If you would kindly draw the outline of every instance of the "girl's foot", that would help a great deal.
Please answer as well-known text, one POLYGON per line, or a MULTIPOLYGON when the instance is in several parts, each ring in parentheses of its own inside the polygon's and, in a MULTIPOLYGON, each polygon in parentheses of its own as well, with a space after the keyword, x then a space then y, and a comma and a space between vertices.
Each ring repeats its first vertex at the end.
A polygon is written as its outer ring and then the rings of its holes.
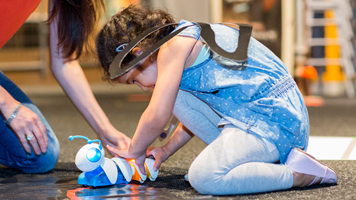
POLYGON ((286 164, 290 169, 293 173, 293 187, 303 187, 318 184, 336 184, 338 179, 336 172, 332 169, 324 164, 320 162, 310 155, 299 149, 295 148, 291 150, 291 151, 287 159, 286 164))

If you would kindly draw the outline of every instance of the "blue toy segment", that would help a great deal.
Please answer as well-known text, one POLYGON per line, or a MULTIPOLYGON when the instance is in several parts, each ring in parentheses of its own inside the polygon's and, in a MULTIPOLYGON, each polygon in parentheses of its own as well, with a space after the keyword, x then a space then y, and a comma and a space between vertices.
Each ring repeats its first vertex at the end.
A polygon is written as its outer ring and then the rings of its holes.
POLYGON ((116 183, 112 184, 109 180, 102 168, 100 165, 98 168, 92 171, 88 172, 84 172, 79 175, 77 183, 86 186, 91 186, 95 187, 104 186, 108 186, 116 184, 120 184, 125 183, 123 184, 128 184, 128 183, 125 179, 121 171, 117 165, 118 175, 116 183))
POLYGON ((101 158, 101 152, 96 148, 90 148, 87 152, 86 156, 89 161, 92 162, 98 162, 101 158))

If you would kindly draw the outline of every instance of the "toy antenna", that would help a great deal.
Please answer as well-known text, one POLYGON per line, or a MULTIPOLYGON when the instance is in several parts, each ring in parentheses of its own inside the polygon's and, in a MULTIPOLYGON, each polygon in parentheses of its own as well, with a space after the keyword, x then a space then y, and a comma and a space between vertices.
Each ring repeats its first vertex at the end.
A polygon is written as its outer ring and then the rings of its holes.
POLYGON ((79 138, 85 139, 89 142, 87 143, 90 144, 94 142, 98 142, 99 144, 99 149, 102 150, 102 148, 101 141, 98 139, 94 140, 90 140, 90 139, 84 136, 78 135, 74 136, 69 136, 69 140, 74 140, 72 139, 79 138))

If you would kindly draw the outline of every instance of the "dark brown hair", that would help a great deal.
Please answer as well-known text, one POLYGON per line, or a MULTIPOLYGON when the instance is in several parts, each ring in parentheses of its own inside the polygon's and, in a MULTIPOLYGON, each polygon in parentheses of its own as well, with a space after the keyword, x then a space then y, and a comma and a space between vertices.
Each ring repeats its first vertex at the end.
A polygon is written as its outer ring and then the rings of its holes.
POLYGON ((84 47, 87 43, 88 38, 94 29, 95 23, 98 18, 98 11, 100 11, 100 8, 104 8, 103 0, 54 0, 54 6, 49 18, 49 22, 53 21, 55 17, 58 17, 58 41, 59 39, 58 47, 62 47, 63 58, 68 59, 75 53, 76 55, 74 59, 78 59, 82 53, 84 47))
MULTIPOLYGON (((173 16, 161 10, 156 10, 152 11, 140 7, 136 5, 131 5, 115 15, 114 15, 107 21, 99 32, 96 39, 96 48, 100 64, 104 71, 104 80, 110 80, 109 68, 111 63, 117 54, 116 48, 123 44, 128 43, 137 37, 141 33, 147 29, 161 25, 172 23, 174 23, 173 16)), ((170 34, 176 26, 168 26, 167 28, 163 28, 153 33, 136 46, 146 50, 151 45, 155 43, 162 38, 170 34)), ((131 53, 124 59, 122 64, 124 65, 133 60, 136 57, 131 53)), ((155 53, 151 58, 155 56, 155 53)))

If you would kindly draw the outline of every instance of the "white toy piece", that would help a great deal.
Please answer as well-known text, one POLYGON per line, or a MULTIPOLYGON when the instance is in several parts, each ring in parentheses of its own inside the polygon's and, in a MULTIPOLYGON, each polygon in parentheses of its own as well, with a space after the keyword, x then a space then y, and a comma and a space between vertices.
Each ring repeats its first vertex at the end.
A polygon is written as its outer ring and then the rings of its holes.
POLYGON ((94 186, 101 186, 112 185, 122 183, 127 183, 133 180, 140 181, 138 182, 142 183, 146 180, 148 176, 151 181, 153 181, 157 178, 158 174, 158 170, 155 172, 153 169, 154 160, 150 158, 146 158, 145 163, 146 170, 147 172, 147 176, 142 174, 138 168, 134 160, 127 161, 126 159, 122 158, 115 157, 111 159, 105 157, 105 152, 101 144, 101 140, 91 140, 86 137, 78 135, 79 136, 70 136, 69 139, 72 140, 75 138, 82 138, 87 140, 88 144, 84 145, 76 154, 75 163, 78 168, 83 172, 78 178, 78 184, 94 186))
POLYGON ((155 171, 153 170, 154 160, 150 158, 146 158, 145 162, 145 166, 147 174, 148 175, 143 175, 136 164, 134 160, 127 161, 123 158, 115 157, 111 159, 119 166, 123 175, 128 182, 132 181, 130 180, 135 180, 141 182, 139 183, 143 183, 147 178, 148 177, 151 181, 155 181, 158 175, 159 170, 155 171))

